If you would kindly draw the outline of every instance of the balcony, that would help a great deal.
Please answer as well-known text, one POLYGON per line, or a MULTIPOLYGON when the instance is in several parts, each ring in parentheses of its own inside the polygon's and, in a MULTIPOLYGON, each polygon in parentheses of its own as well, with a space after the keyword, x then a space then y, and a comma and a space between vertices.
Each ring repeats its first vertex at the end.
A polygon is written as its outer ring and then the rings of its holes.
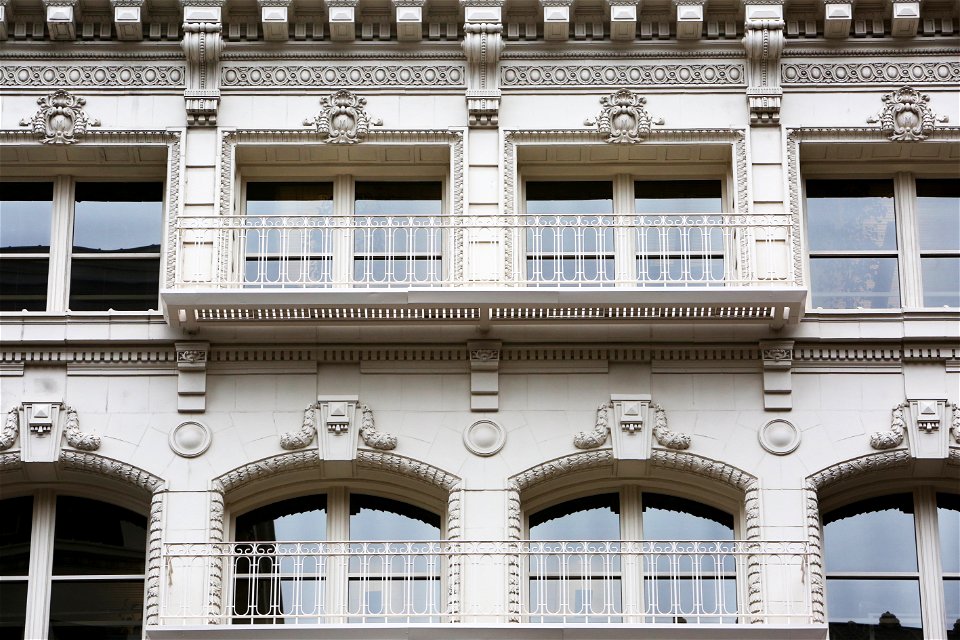
POLYGON ((807 295, 800 278, 796 231, 789 215, 678 214, 674 215, 603 215, 463 216, 242 216, 180 217, 176 223, 176 266, 172 286, 162 292, 165 313, 172 324, 190 329, 209 324, 435 322, 458 322, 485 326, 508 323, 602 322, 755 322, 777 327, 798 321, 807 295))
MULTIPOLYGON (((824 638, 825 626, 814 624, 809 580, 812 557, 805 542, 717 541, 492 541, 352 542, 291 542, 173 543, 164 546, 159 626, 148 632, 148 637, 183 637, 184 630, 219 629, 217 637, 243 637, 244 628, 262 634, 267 625, 287 629, 283 637, 323 636, 323 629, 338 628, 339 637, 354 637, 349 629, 377 627, 446 627, 455 638, 459 628, 486 626, 514 629, 503 637, 523 638, 525 629, 575 625, 618 629, 657 628, 664 637, 771 638, 775 629, 789 631, 789 638, 824 638)), ((381 637, 364 632, 355 637, 381 637)))

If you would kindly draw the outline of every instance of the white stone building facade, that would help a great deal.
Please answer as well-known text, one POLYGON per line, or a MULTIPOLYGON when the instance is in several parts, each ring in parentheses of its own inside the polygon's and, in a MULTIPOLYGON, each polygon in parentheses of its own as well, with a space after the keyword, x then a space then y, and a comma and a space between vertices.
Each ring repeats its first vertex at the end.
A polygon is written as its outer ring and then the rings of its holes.
POLYGON ((0 389, 5 420, 0 433, 0 636, 14 638, 666 638, 959 638, 960 615, 960 7, 955 1, 643 0, 0 0, 0 389))

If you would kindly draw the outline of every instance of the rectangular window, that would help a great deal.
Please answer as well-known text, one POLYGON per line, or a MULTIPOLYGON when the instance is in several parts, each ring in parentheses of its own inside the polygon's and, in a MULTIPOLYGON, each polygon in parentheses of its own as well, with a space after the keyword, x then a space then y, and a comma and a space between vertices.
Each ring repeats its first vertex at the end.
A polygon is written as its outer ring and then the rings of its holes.
POLYGON ((53 209, 53 182, 28 182, 22 183, 0 182, 0 261, 0 311, 46 311, 48 274, 50 258, 51 228, 53 209))
POLYGON ((923 303, 924 307, 960 307, 960 180, 936 179, 916 179, 916 213, 919 242, 923 303))

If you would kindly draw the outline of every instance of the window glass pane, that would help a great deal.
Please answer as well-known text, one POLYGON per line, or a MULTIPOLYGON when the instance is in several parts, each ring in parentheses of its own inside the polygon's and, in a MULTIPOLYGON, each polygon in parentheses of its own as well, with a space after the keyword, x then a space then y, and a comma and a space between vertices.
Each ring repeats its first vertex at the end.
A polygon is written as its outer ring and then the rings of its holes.
POLYGON ((20 639, 24 637, 27 590, 27 581, 10 582, 4 581, 0 583, 0 638, 20 639))
POLYGON ((48 182, 30 182, 22 183, 0 182, 0 253, 22 253, 26 252, 47 253, 50 247, 53 184, 48 182))
POLYGON ((642 497, 643 509, 643 538, 649 540, 732 540, 734 536, 734 523, 732 515, 718 509, 689 500, 661 494, 644 493, 642 497))
POLYGON ((306 182, 248 182, 246 187, 247 215, 329 215, 333 213, 333 185, 329 182, 314 183, 306 182))
POLYGON ((806 184, 808 238, 810 250, 895 250, 897 246, 894 207, 893 182, 889 180, 808 180, 806 184))
POLYGON ((917 570, 913 501, 911 494, 901 494, 861 501, 823 515, 825 567, 828 573, 846 571, 872 572, 887 571, 908 572, 917 570), (898 553, 890 553, 890 549, 896 549, 898 553))
POLYGON ((158 308, 160 260, 147 258, 123 259, 76 259, 72 260, 69 307, 73 311, 118 310, 145 310, 158 308))
POLYGON ((918 580, 878 580, 828 579, 826 585, 830 638, 834 640, 847 640, 862 639, 919 640, 923 638, 920 614, 920 598, 918 580))
POLYGON ((945 599, 945 623, 948 640, 960 640, 960 579, 943 580, 945 599))
POLYGON ((317 494, 290 499, 275 503, 238 516, 236 520, 236 541, 318 541, 326 539, 327 498, 325 494, 317 494))
POLYGON ((923 287, 923 306, 928 307, 960 307, 960 258, 954 257, 921 257, 921 267, 923 287))
POLYGON ((146 520, 144 516, 114 505, 84 498, 59 496, 56 502, 55 534, 53 564, 53 575, 116 574, 141 574, 145 573, 146 520))
POLYGON ((29 569, 29 558, 33 503, 32 496, 22 497, 0 500, 0 512, 3 516, 0 520, 0 575, 9 576, 27 576, 29 569))
POLYGON ((5 257, 0 262, 0 311, 19 311, 25 309, 29 311, 44 311, 46 307, 46 297, 49 260, 45 258, 39 259, 17 259, 10 257, 5 257))
POLYGON ((355 215, 440 215, 442 211, 442 186, 440 182, 355 182, 355 215))
POLYGON ((74 253, 132 252, 149 253, 159 253, 161 236, 163 184, 158 182, 138 183, 123 183, 81 182, 76 184, 76 196, 73 247, 74 253))
POLYGON ((97 581, 86 581, 54 582, 52 586, 50 609, 50 640, 87 640, 94 638, 101 640, 139 640, 141 636, 144 585, 142 580, 126 581, 101 580, 97 581))
POLYGON ((960 573, 960 495, 939 493, 937 497, 937 510, 940 546, 940 552, 942 568, 945 573, 960 573))
POLYGON ((536 540, 620 540, 620 517, 619 494, 611 493, 567 501, 532 514, 529 519, 530 538, 536 540))
POLYGON ((813 308, 846 309, 862 308, 871 309, 896 308, 900 306, 898 263, 897 258, 889 257, 837 258, 811 257, 810 261, 812 300, 813 308))
POLYGON ((921 250, 960 250, 960 179, 918 179, 916 183, 917 193, 917 212, 919 241, 921 250))
POLYGON ((564 182, 526 182, 527 213, 535 215, 544 214, 607 214, 613 212, 612 183, 596 181, 568 181, 564 182))
POLYGON ((682 181, 635 181, 635 212, 639 214, 674 213, 722 213, 722 186, 719 180, 706 181, 700 180, 686 180, 682 181))
POLYGON ((434 513, 415 506, 392 500, 373 496, 356 494, 350 496, 350 539, 355 540, 428 540, 440 538, 440 516, 434 513))

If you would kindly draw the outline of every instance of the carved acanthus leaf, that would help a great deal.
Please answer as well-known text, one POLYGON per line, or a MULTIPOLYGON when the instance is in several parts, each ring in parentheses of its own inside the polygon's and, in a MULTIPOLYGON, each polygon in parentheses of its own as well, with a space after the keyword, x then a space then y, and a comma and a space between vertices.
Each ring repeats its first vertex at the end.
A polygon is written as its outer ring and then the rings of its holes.
POLYGON ((619 90, 612 94, 601 98, 602 109, 595 118, 588 118, 583 123, 588 126, 597 126, 599 133, 606 136, 606 142, 613 143, 632 144, 642 142, 650 133, 652 124, 662 125, 665 121, 661 118, 653 120, 644 107, 647 99, 625 88, 619 90))
POLYGON ((929 95, 921 93, 909 86, 904 87, 883 96, 884 108, 880 113, 867 119, 867 123, 879 123, 881 130, 892 141, 903 142, 922 141, 932 134, 937 122, 944 123, 948 121, 948 116, 937 116, 929 106, 929 95))
POLYGON ((30 126, 39 142, 45 144, 73 144, 79 142, 85 135, 88 126, 100 126, 100 120, 90 119, 82 108, 86 102, 82 97, 74 96, 63 90, 57 90, 47 96, 42 96, 36 100, 41 109, 30 119, 25 118, 20 121, 20 126, 30 126))
POLYGON ((381 126, 383 122, 379 119, 371 119, 365 110, 366 99, 346 90, 339 90, 321 99, 321 110, 315 117, 304 120, 304 126, 315 126, 318 132, 325 137, 325 142, 332 144, 355 144, 360 142, 367 136, 370 126, 381 126))
POLYGON ((19 419, 20 411, 19 407, 14 407, 7 414, 2 430, 0 430, 0 451, 6 450, 12 447, 18 437, 19 431, 19 419))
POLYGON ((691 443, 691 435, 671 431, 668 427, 667 420, 665 412, 660 405, 654 404, 650 406, 654 409, 655 418, 652 433, 657 442, 664 447, 675 450, 683 450, 688 449, 691 443))
POLYGON ((597 407, 595 427, 591 431, 581 432, 577 433, 574 438, 574 447, 585 450, 598 448, 606 442, 609 433, 608 414, 608 404, 602 404, 597 407))
POLYGON ((66 406, 64 409, 66 415, 64 429, 64 436, 67 442, 72 447, 84 451, 94 451, 100 448, 101 442, 100 437, 94 434, 81 431, 79 420, 76 410, 72 407, 66 406))
POLYGON ((900 403, 892 411, 891 425, 890 430, 874 432, 870 437, 870 446, 875 449, 880 450, 885 450, 894 448, 902 445, 905 437, 906 424, 904 410, 908 407, 907 403, 900 403))
POLYGON ((950 433, 955 443, 960 444, 960 408, 956 403, 948 404, 952 410, 952 416, 950 429, 950 433))
POLYGON ((313 403, 304 410, 303 419, 301 427, 297 432, 285 432, 280 435, 280 447, 286 450, 293 450, 302 449, 308 446, 313 440, 317 433, 316 422, 316 411, 319 407, 319 403, 313 403))
POLYGON ((397 440, 396 436, 381 432, 376 429, 372 410, 366 405, 361 405, 361 422, 359 434, 366 446, 383 451, 393 450, 397 444, 397 440))

